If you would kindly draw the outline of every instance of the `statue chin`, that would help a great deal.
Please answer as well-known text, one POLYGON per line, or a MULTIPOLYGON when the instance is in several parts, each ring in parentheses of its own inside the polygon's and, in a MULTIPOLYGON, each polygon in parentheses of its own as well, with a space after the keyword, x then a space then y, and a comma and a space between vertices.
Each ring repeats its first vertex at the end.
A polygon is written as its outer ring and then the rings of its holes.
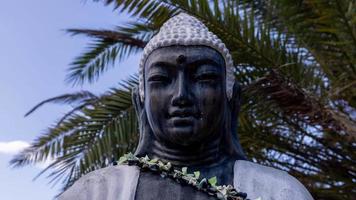
POLYGON ((184 126, 182 127, 173 127, 169 128, 164 131, 159 131, 154 133, 155 137, 161 142, 166 143, 164 144, 169 144, 177 146, 191 146, 201 142, 200 138, 203 136, 199 136, 199 134, 195 132, 193 127, 191 126, 184 126))
POLYGON ((173 145, 177 147, 190 147, 190 149, 198 148, 205 143, 210 142, 213 140, 218 139, 218 137, 212 137, 213 130, 216 130, 216 124, 210 124, 210 126, 202 120, 192 117, 174 117, 167 120, 156 120, 162 123, 154 123, 154 121, 148 120, 151 121, 150 126, 155 137, 159 142, 169 145, 173 145))
POLYGON ((196 138, 195 140, 196 137, 191 127, 181 127, 177 128, 173 128, 173 129, 169 131, 171 136, 169 139, 172 144, 173 142, 176 144, 186 146, 191 144, 195 142, 196 138))

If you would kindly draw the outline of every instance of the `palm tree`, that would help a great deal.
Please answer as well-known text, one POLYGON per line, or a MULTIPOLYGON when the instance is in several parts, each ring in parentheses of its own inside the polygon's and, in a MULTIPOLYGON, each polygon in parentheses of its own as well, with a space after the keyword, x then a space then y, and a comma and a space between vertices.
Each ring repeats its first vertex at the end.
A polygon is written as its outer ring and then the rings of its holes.
MULTIPOLYGON (((107 30, 71 29, 67 30, 74 35, 86 35, 93 40, 87 52, 76 58, 69 69, 67 80, 74 84, 94 82, 116 62, 141 51, 149 40, 166 20, 180 12, 186 12, 198 18, 206 24, 210 30, 220 37, 230 50, 235 63, 236 76, 243 88, 243 104, 240 112, 238 134, 248 157, 253 161, 287 171, 306 185, 315 199, 342 200, 351 199, 356 196, 354 187, 356 180, 356 86, 356 0, 276 0, 272 1, 250 0, 101 0, 107 5, 113 6, 117 12, 130 14, 136 21, 107 30)), ((86 91, 63 95, 41 102, 30 113, 46 103, 69 103, 77 105, 74 109, 64 116, 34 141, 30 147, 14 157, 11 162, 13 166, 23 166, 43 161, 51 157, 56 160, 43 171, 51 170, 50 176, 54 182, 62 180, 64 190, 86 173, 109 165, 127 151, 133 151, 137 142, 138 133, 137 120, 131 102, 131 91, 137 84, 137 78, 134 74, 130 79, 121 81, 121 86, 111 90, 100 96, 96 96, 86 91)))

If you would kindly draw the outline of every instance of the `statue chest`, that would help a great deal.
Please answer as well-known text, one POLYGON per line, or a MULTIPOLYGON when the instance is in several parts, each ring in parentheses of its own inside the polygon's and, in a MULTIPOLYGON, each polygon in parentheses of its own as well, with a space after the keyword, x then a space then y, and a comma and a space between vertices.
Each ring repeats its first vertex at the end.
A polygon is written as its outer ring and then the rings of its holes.
POLYGON ((170 178, 163 178, 156 174, 149 172, 141 172, 140 175, 136 191, 135 200, 188 200, 186 199, 193 200, 214 200, 217 198, 212 197, 205 193, 197 190, 189 185, 183 185, 170 178))
MULTIPOLYGON (((159 199, 166 200, 214 200, 217 198, 211 196, 188 185, 181 184, 170 178, 162 178, 160 175, 154 174, 151 172, 140 172, 135 196, 135 200, 155 200, 159 199)), ((220 164, 214 167, 203 169, 198 169, 191 171, 200 171, 204 177, 209 177, 217 176, 219 185, 228 184, 233 184, 233 164, 232 160, 226 160, 220 164)))

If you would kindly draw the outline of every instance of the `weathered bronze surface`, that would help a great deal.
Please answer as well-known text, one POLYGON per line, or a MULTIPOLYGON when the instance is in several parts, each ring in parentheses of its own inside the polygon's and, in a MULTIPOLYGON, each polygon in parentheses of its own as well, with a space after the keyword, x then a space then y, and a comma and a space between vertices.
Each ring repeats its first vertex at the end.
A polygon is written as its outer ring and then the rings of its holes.
MULTIPOLYGON (((186 166, 192 170, 200 171, 203 177, 217 176, 219 184, 233 184, 233 167, 236 159, 243 159, 242 152, 229 143, 238 144, 237 138, 233 136, 236 121, 236 114, 239 104, 239 94, 235 95, 229 102, 225 92, 225 65, 224 60, 220 54, 212 48, 201 46, 172 46, 157 49, 151 53, 146 62, 144 72, 145 96, 144 103, 137 98, 133 98, 140 117, 142 137, 136 154, 140 156, 147 155, 168 161, 177 166, 186 166)), ((198 193, 174 182, 158 179, 153 175, 142 172, 140 176, 136 196, 136 200, 147 199, 149 194, 150 199, 201 199, 198 193), (158 187, 162 182, 166 183, 164 187, 158 187), (168 191, 175 191, 176 195, 172 195, 168 191), (161 192, 151 192, 157 188, 161 192)), ((238 93, 238 87, 234 92, 238 93)))

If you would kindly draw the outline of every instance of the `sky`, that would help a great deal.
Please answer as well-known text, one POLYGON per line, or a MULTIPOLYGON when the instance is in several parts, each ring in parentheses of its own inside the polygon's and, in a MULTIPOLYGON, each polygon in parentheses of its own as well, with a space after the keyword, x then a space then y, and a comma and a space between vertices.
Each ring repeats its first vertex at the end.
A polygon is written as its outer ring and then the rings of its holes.
POLYGON ((33 178, 45 167, 46 163, 14 169, 9 166, 9 161, 16 153, 29 146, 32 141, 66 112, 70 108, 62 105, 46 105, 25 119, 24 114, 42 100, 62 94, 82 90, 88 90, 97 94, 104 93, 108 88, 118 86, 119 81, 137 72, 139 55, 129 57, 126 61, 117 64, 100 78, 97 83, 73 87, 64 81, 70 62, 84 50, 86 45, 91 40, 85 37, 72 37, 63 30, 70 28, 111 28, 130 20, 129 16, 119 14, 110 7, 106 7, 101 3, 94 3, 89 0, 85 1, 81 0, 22 0, 18 1, 2 0, 0 6, 0 147, 0 200, 21 200, 26 199, 47 200, 52 199, 59 190, 59 185, 53 187, 44 175, 34 181, 33 178))

